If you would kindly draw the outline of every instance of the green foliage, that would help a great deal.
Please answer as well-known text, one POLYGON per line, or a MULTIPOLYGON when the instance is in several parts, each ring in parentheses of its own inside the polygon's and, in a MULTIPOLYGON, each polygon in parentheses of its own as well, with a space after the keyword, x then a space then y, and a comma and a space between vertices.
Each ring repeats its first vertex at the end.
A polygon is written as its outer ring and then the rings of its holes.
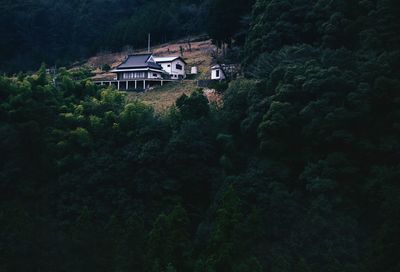
POLYGON ((186 271, 190 270, 191 262, 192 247, 188 231, 189 225, 189 220, 186 212, 182 206, 178 204, 168 216, 163 214, 158 217, 155 222, 153 228, 150 232, 148 237, 146 258, 147 260, 147 271, 158 271, 165 267, 166 271, 176 271, 177 268, 180 271, 186 271))
POLYGON ((241 237, 235 237, 237 234, 237 229, 239 225, 243 220, 243 215, 240 206, 240 202, 232 187, 231 186, 224 195, 222 200, 223 202, 222 207, 217 211, 216 226, 210 241, 210 246, 209 251, 213 253, 210 257, 210 262, 217 272, 222 269, 228 271, 232 271, 235 258, 236 249, 235 243, 241 237))
POLYGON ((300 44, 307 44, 319 47, 335 49, 346 48, 350 49, 375 50, 379 51, 399 48, 400 42, 397 33, 400 23, 396 16, 399 10, 399 4, 394 0, 362 1, 353 0, 349 1, 334 1, 320 0, 316 1, 274 0, 257 0, 253 9, 253 18, 246 44, 246 63, 252 62, 262 53, 281 49, 284 46, 300 44))
POLYGON ((184 94, 179 98, 177 99, 176 104, 177 107, 180 111, 184 119, 197 119, 208 116, 210 111, 207 98, 204 95, 201 90, 199 90, 193 93, 192 93, 190 97, 189 97, 184 94))
POLYGON ((190 0, 174 0, 170 1, 158 0, 154 1, 132 0, 103 0, 65 1, 43 0, 39 1, 25 0, 7 1, 0 2, 0 34, 2 38, 0 42, 0 70, 7 72, 29 71, 38 67, 42 61, 56 66, 73 64, 76 60, 81 60, 102 50, 118 50, 126 46, 130 46, 139 49, 147 46, 147 34, 152 33, 152 44, 159 44, 205 31, 205 20, 207 12, 208 1, 190 0))
POLYGON ((212 0, 210 4, 208 17, 207 19, 208 29, 208 33, 211 38, 219 44, 222 42, 225 43, 231 44, 233 37, 237 39, 244 26, 242 21, 242 17, 246 15, 250 10, 254 2, 253 0, 212 0))
POLYGON ((102 70, 107 72, 111 70, 111 68, 109 64, 105 64, 102 66, 102 70))
POLYGON ((214 89, 219 93, 223 93, 228 87, 228 85, 229 83, 225 81, 213 81, 209 86, 210 89, 214 89))
MULTIPOLYGON (((47 74, 44 66, 33 76, 0 77, 0 271, 194 271, 198 272, 227 271, 237 272, 258 271, 399 271, 400 206, 399 167, 400 133, 400 86, 398 38, 397 2, 390 0, 362 1, 292 1, 258 0, 253 8, 252 27, 248 37, 243 58, 247 79, 233 80, 224 92, 222 109, 210 109, 207 100, 200 91, 181 97, 167 114, 158 117, 153 109, 139 102, 128 103, 124 95, 113 88, 101 89, 86 79, 90 75, 86 69, 68 71, 60 68, 55 76, 47 74)), ((6 1, 6 6, 31 8, 36 13, 41 3, 6 1)), ((81 7, 86 23, 90 22, 89 1, 70 2, 81 7)), ((0 44, 7 54, 11 53, 2 39, 0 44)))
POLYGON ((155 270, 184 271, 193 268, 193 226, 187 212, 204 214, 210 202, 209 192, 211 185, 218 177, 214 143, 216 136, 207 122, 211 115, 206 98, 199 92, 186 99, 176 113, 162 119, 154 114, 153 109, 138 102, 126 103, 124 95, 112 88, 104 89, 95 86, 84 78, 73 78, 77 75, 60 68, 55 84, 49 79, 43 66, 37 75, 12 79, 0 78, 2 102, 0 106, 0 148, 3 158, 0 165, 2 199, 0 203, 0 218, 4 232, 0 237, 0 243, 10 250, 0 250, 0 258, 5 271, 26 270, 24 265, 47 271, 53 270, 61 264, 68 270, 81 271, 95 270, 108 271, 155 270), (149 225, 153 225, 154 216, 167 212, 167 216, 157 218, 152 231, 149 225), (26 262, 17 262, 21 255, 27 256, 26 262), (182 202, 186 207, 176 206, 176 202, 182 202), (16 226, 24 221, 22 229, 16 226), (167 232, 167 236, 157 234, 167 232), (157 245, 165 246, 158 250, 157 245), (77 257, 91 255, 87 258, 77 257))
MULTIPOLYGON (((223 194, 220 207, 216 212, 215 226, 208 245, 206 261, 198 260, 196 267, 197 271, 233 271, 237 272, 254 271, 262 271, 261 266, 255 257, 251 257, 252 248, 251 244, 252 240, 251 230, 253 230, 256 225, 250 225, 243 212, 242 204, 233 186, 229 186, 223 194), (247 242, 243 242, 243 239, 248 239, 247 242)), ((252 216, 247 217, 251 218, 252 216)))

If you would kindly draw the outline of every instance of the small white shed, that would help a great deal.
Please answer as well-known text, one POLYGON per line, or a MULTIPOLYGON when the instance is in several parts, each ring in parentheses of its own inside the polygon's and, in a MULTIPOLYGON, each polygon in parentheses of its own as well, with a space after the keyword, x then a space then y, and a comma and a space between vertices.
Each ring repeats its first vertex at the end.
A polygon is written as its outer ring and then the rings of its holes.
POLYGON ((226 79, 226 76, 224 70, 223 70, 221 65, 218 64, 211 67, 211 79, 214 80, 222 80, 226 79))

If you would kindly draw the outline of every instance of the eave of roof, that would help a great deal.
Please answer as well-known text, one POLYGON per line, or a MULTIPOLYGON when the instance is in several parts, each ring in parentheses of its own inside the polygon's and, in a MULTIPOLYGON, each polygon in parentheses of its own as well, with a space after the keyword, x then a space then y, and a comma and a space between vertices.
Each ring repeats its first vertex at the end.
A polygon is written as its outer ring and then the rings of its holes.
POLYGON ((172 62, 178 59, 179 59, 186 64, 188 63, 180 56, 176 56, 174 57, 153 57, 156 62, 159 63, 165 63, 172 62))
POLYGON ((130 72, 150 71, 162 73, 167 73, 167 72, 161 69, 156 69, 149 67, 145 67, 139 68, 141 67, 136 67, 134 68, 130 68, 114 69, 109 72, 113 73, 130 72))
POLYGON ((116 69, 120 69, 139 68, 144 68, 148 67, 156 69, 162 69, 161 65, 154 62, 153 61, 149 62, 149 60, 152 56, 153 55, 148 53, 146 54, 141 54, 129 55, 124 62, 117 66, 116 69))

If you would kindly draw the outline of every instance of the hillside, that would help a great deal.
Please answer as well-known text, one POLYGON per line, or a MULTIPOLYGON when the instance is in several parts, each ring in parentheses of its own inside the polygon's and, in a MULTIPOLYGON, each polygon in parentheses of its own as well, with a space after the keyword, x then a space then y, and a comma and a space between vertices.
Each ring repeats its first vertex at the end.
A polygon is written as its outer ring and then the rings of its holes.
MULTIPOLYGON (((92 70, 98 77, 110 75, 100 72, 102 64, 117 65, 128 53, 141 52, 127 48, 116 54, 104 52, 83 62, 75 57, 76 69, 46 69, 45 64, 35 73, 23 73, 13 76, 0 75, 0 272, 38 271, 43 272, 290 272, 400 272, 400 71, 400 0, 256 0, 250 14, 243 6, 252 0, 206 0, 209 10, 198 12, 200 0, 73 0, 10 0, 3 3, 35 2, 70 3, 76 20, 75 27, 86 26, 102 40, 100 19, 109 17, 88 15, 88 4, 97 13, 99 3, 114 3, 136 8, 133 3, 142 3, 142 7, 125 19, 118 10, 113 10, 121 22, 110 32, 116 36, 104 40, 103 49, 109 40, 142 48, 135 40, 147 35, 149 29, 156 29, 164 41, 191 34, 190 26, 208 27, 207 35, 224 50, 225 60, 241 64, 241 75, 226 84, 204 84, 195 80, 175 81, 160 88, 151 83, 162 80, 164 72, 145 55, 131 56, 120 69, 124 81, 140 79, 146 92, 121 91, 91 83, 92 70), (211 91, 198 91, 196 85, 213 86, 224 99, 210 104, 211 91), (193 19, 207 13, 207 26, 199 24, 193 19), (181 35, 172 37, 171 25, 179 25, 181 35), (153 71, 144 83, 147 71, 153 71)), ((206 78, 214 49, 209 40, 193 38, 190 51, 186 39, 152 48, 156 55, 183 53, 189 64, 200 66, 201 76, 206 78)), ((65 42, 72 36, 80 44, 80 33, 91 39, 83 27, 79 32, 64 28, 63 13, 55 13, 57 28, 42 16, 50 11, 41 8, 31 23, 33 29, 36 23, 66 32, 65 42)), ((15 48, 21 63, 29 63, 24 54, 39 54, 35 45, 40 40, 57 51, 63 49, 43 38, 46 34, 26 28, 28 50, 15 48)), ((19 44, 12 36, 18 29, 6 28, 0 46, 19 44)), ((182 71, 181 63, 173 62, 169 68, 182 71)), ((132 90, 128 82, 122 89, 132 90)), ((86 46, 70 48, 77 51, 86 46)))
POLYGON ((159 113, 164 111, 174 104, 179 97, 184 94, 189 95, 193 93, 196 89, 196 85, 195 81, 182 81, 184 82, 171 83, 167 84, 162 87, 158 87, 152 90, 145 92, 128 92, 127 95, 129 101, 140 101, 147 105, 151 106, 155 111, 159 113))
MULTIPOLYGON (((181 48, 183 48, 183 56, 187 64, 186 71, 190 72, 191 67, 196 66, 198 69, 198 74, 195 79, 206 79, 210 77, 212 60, 212 56, 216 54, 217 48, 212 44, 211 40, 203 37, 191 37, 153 47, 152 51, 155 56, 179 56, 181 48)), ((138 100, 152 106, 157 112, 161 112, 174 104, 177 98, 184 94, 191 94, 196 88, 196 82, 187 80, 177 83, 169 83, 162 87, 158 87, 145 93, 129 92, 127 97, 130 101, 134 100, 138 100)), ((129 54, 146 53, 146 49, 136 50, 127 49, 117 53, 102 52, 91 58, 83 66, 90 67, 95 75, 92 79, 97 80, 103 79, 105 80, 114 78, 115 74, 102 71, 101 67, 106 64, 113 68, 119 65, 129 54)))
POLYGON ((134 45, 136 49, 147 46, 147 34, 151 33, 154 44, 158 44, 168 41, 175 40, 188 35, 196 35, 205 31, 205 23, 207 19, 207 1, 197 0, 172 0, 167 2, 163 0, 144 1, 140 0, 87 0, 83 1, 49 0, 17 0, 9 1, 0 1, 0 33, 2 38, 0 42, 0 72, 18 73, 20 71, 34 71, 44 62, 49 66, 69 66, 76 61, 80 61, 89 57, 100 50, 106 49, 115 52, 127 45, 134 45))
MULTIPOLYGON (((194 38, 187 38, 172 42, 152 47, 152 51, 155 56, 179 56, 181 46, 183 49, 183 58, 186 59, 188 72, 190 72, 190 68, 197 65, 199 73, 198 78, 204 79, 210 76, 210 69, 212 61, 212 57, 215 53, 217 49, 212 43, 211 40, 203 37, 196 37, 194 38), (188 40, 192 40, 189 45, 188 40)), ((102 72, 101 67, 106 64, 113 68, 120 64, 130 54, 146 53, 148 49, 135 50, 128 48, 120 52, 115 53, 105 52, 100 53, 88 60, 88 61, 84 64, 94 70, 95 75, 94 79, 112 78, 116 75, 110 73, 102 72)))

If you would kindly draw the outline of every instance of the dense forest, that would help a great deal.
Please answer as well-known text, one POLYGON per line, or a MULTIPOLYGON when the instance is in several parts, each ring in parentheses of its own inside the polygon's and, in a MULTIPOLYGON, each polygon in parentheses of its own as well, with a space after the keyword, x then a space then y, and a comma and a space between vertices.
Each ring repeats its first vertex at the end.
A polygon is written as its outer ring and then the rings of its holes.
POLYGON ((149 1, 141 0, 0 0, 0 70, 7 72, 16 72, 23 70, 37 69, 43 61, 52 65, 66 65, 103 50, 119 50, 125 46, 129 46, 137 49, 147 46, 147 35, 151 32, 153 44, 165 42, 192 34, 197 34, 205 31, 205 21, 208 15, 209 0, 204 1, 198 0, 155 0, 149 1))
MULTIPOLYGON (((242 10, 234 5, 250 3, 245 1, 212 0, 202 9, 188 9, 207 15, 208 21, 204 28, 216 43, 238 48, 245 77, 230 82, 226 90, 221 90, 224 100, 223 106, 209 104, 200 89, 189 96, 183 95, 172 108, 162 114, 139 102, 128 102, 125 96, 114 89, 95 87, 84 71, 60 69, 56 78, 50 78, 43 65, 35 75, 0 78, 0 271, 109 271, 281 272, 359 272, 400 271, 400 2, 396 0, 258 0, 242 10)), ((3 1, 1 8, 43 4, 63 5, 59 14, 47 11, 31 20, 47 20, 48 16, 55 16, 54 22, 61 24, 70 20, 84 20, 86 31, 61 31, 77 42, 40 45, 41 28, 27 29, 25 33, 9 31, 20 24, 35 25, 1 13, 1 57, 20 56, 34 52, 39 60, 53 59, 57 50, 74 53, 79 40, 83 49, 120 46, 136 42, 133 34, 125 37, 114 30, 115 38, 93 39, 104 22, 97 18, 112 20, 112 14, 92 17, 61 16, 71 7, 84 9, 84 3, 133 2, 129 1, 3 1), (96 17, 94 30, 89 22, 96 17)), ((160 1, 135 1, 144 8, 102 9, 118 15, 110 29, 131 30, 128 26, 140 18, 131 15, 146 9, 154 4, 187 8, 196 1, 160 1)), ((178 35, 200 31, 203 26, 189 25, 178 35)), ((169 7, 159 11, 161 15, 144 16, 150 20, 169 15, 169 7)), ((145 24, 145 28, 157 27, 161 40, 165 25, 145 24)), ((17 11, 20 16, 34 8, 17 11)), ((72 28, 81 25, 68 23, 72 28)))

